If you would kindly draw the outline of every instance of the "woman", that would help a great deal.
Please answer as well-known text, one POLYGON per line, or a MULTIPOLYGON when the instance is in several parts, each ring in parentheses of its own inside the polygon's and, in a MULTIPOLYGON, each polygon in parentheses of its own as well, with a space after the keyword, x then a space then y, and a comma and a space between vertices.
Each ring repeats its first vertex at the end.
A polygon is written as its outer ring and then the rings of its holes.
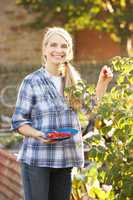
MULTIPOLYGON (((70 35, 66 30, 56 27, 48 28, 45 32, 42 47, 42 53, 43 63, 41 68, 27 76, 23 81, 20 87, 16 104, 16 108, 12 118, 12 123, 13 129, 17 130, 21 134, 25 136, 21 150, 20 150, 18 158, 21 162, 24 191, 25 200, 69 200, 71 189, 71 171, 73 167, 79 167, 83 166, 84 162, 82 138, 80 126, 78 118, 73 106, 69 106, 63 94, 64 88, 76 84, 80 77, 74 68, 69 64, 73 57, 72 43, 72 39, 70 35), (56 130, 58 128, 75 128, 79 130, 80 133, 69 139, 57 142, 47 139, 45 134, 48 129, 56 130)), ((96 97, 101 98, 106 90, 108 84, 112 78, 111 70, 106 66, 101 70, 96 89, 96 97), (107 71, 106 78, 103 74, 103 69, 107 71)), ((71 103, 71 96, 67 98, 71 103)))

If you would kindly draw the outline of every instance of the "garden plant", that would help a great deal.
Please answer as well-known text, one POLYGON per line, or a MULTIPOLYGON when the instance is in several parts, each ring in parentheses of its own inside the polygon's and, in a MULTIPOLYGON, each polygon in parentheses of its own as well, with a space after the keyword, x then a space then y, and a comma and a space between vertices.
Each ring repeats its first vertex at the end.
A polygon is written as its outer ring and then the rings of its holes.
POLYGON ((92 95, 94 93, 93 86, 89 86, 84 82, 79 82, 75 88, 69 88, 69 89, 77 102, 83 98, 85 99, 85 105, 88 110, 86 114, 84 112, 80 112, 77 106, 77 110, 81 119, 86 119, 94 121, 94 127, 93 134, 89 135, 90 134, 88 131, 87 135, 83 136, 86 150, 85 154, 86 162, 89 165, 84 168, 73 172, 73 187, 71 200, 77 200, 81 199, 88 200, 92 199, 99 200, 133 200, 133 58, 122 57, 116 57, 111 60, 110 65, 114 73, 115 82, 112 87, 110 91, 105 94, 101 102, 94 106, 93 112, 90 112, 90 94, 92 95))

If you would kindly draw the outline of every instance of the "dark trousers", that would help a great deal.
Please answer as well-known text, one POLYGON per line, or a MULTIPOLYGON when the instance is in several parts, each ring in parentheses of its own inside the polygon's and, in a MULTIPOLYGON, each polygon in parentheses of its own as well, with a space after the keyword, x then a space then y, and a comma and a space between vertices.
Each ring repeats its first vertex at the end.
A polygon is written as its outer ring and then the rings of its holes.
POLYGON ((24 199, 27 200, 70 200, 71 186, 71 169, 73 168, 61 168, 57 169, 53 168, 39 167, 30 166, 26 164, 22 163, 24 164, 21 164, 22 173, 22 177, 24 189, 24 199))

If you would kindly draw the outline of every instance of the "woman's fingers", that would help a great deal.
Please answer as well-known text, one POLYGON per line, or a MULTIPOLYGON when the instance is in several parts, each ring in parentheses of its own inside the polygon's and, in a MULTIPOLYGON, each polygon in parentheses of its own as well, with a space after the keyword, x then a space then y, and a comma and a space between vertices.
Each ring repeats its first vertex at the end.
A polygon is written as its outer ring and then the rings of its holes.
POLYGON ((42 143, 53 144, 57 142, 58 141, 46 139, 42 136, 40 136, 39 139, 42 143))
POLYGON ((102 78, 110 80, 113 78, 113 74, 111 70, 111 68, 106 65, 104 66, 103 67, 100 74, 102 78))
POLYGON ((42 143, 45 144, 43 143, 48 144, 53 144, 57 142, 56 140, 47 139, 44 134, 43 132, 39 131, 35 133, 37 134, 34 135, 34 138, 38 140, 42 143))

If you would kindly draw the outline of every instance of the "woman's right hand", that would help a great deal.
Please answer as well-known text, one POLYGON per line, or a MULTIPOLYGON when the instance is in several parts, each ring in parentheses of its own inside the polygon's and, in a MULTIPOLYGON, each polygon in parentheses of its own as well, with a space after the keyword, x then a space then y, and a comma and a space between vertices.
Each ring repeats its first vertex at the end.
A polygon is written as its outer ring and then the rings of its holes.
POLYGON ((48 143, 46 144, 52 144, 58 142, 54 140, 50 140, 46 138, 45 137, 43 133, 39 131, 37 131, 36 134, 35 133, 33 137, 38 140, 42 143, 46 143, 44 144, 48 143))
POLYGON ((50 143, 53 144, 51 143, 55 143, 58 142, 54 140, 50 140, 46 138, 45 139, 44 133, 34 128, 27 124, 24 124, 24 125, 18 128, 18 132, 27 137, 31 137, 36 139, 40 141, 42 143, 46 143, 44 144, 48 143, 46 144, 50 143))

